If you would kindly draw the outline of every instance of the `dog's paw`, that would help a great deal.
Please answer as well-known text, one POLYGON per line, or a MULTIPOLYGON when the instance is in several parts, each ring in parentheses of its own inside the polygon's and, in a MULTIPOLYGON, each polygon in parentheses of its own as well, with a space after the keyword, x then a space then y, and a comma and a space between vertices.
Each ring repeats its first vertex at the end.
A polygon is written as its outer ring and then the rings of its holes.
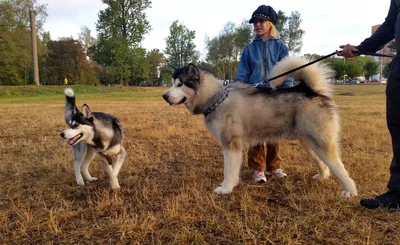
POLYGON ((89 182, 98 180, 98 178, 94 177, 89 177, 91 178, 87 179, 89 182))
POLYGON ((214 191, 215 193, 220 194, 228 194, 232 192, 232 189, 228 189, 224 188, 221 186, 217 187, 214 191))
POLYGON ((343 190, 341 193, 341 197, 348 198, 354 197, 358 195, 357 192, 358 191, 349 191, 343 190))
POLYGON ((84 180, 82 178, 81 180, 77 180, 77 185, 81 186, 85 186, 84 180))
POLYGON ((110 182, 111 189, 120 189, 120 186, 118 180, 114 179, 113 178, 110 182))
POLYGON ((315 180, 322 181, 328 178, 329 176, 329 174, 317 174, 312 177, 311 178, 315 180))

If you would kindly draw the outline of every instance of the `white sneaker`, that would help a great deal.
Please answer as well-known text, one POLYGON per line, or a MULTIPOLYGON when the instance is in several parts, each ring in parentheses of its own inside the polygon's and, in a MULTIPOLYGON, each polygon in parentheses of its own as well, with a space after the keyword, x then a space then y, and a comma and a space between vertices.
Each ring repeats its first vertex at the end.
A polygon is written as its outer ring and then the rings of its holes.
POLYGON ((264 171, 254 171, 253 176, 254 181, 258 183, 267 182, 266 175, 265 177, 264 171))
POLYGON ((274 170, 271 172, 266 171, 266 173, 265 171, 266 175, 271 176, 271 175, 276 176, 282 178, 287 176, 287 174, 281 169, 278 169, 274 170))

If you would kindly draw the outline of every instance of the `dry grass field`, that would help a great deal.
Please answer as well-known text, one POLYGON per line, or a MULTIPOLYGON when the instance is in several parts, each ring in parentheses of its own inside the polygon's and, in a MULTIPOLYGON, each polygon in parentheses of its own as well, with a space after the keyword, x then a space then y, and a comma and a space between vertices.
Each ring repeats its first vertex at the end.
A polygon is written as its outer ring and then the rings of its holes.
POLYGON ((254 184, 245 158, 242 168, 240 185, 230 195, 217 195, 212 192, 223 179, 223 160, 221 148, 203 125, 202 116, 191 116, 183 106, 171 107, 161 99, 161 94, 166 88, 123 89, 120 93, 117 89, 95 93, 77 93, 77 105, 87 103, 92 111, 101 111, 114 114, 124 126, 126 134, 124 145, 127 151, 127 157, 119 176, 121 189, 116 191, 109 190, 107 175, 96 158, 91 167, 91 173, 100 179, 83 187, 76 185, 70 148, 58 133, 65 128, 63 87, 58 88, 59 94, 42 96, 0 96, 0 244, 378 244, 400 244, 400 212, 383 210, 366 210, 359 206, 360 198, 373 196, 386 190, 391 156, 391 143, 385 120, 385 86, 336 86, 334 99, 339 106, 342 123, 341 146, 343 162, 358 187, 359 197, 347 200, 340 197, 341 186, 335 176, 321 183, 310 179, 317 172, 310 159, 296 142, 285 142, 282 147, 283 165, 289 176, 285 179, 269 178, 266 184, 254 184))

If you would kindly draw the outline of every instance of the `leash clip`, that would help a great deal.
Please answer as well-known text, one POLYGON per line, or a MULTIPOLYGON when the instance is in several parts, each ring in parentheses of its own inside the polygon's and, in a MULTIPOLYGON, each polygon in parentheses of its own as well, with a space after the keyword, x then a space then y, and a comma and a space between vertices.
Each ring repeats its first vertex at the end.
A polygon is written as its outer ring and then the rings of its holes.
POLYGON ((254 83, 253 87, 257 88, 259 85, 263 83, 264 82, 260 82, 255 84, 254 83))
POLYGON ((261 85, 267 85, 268 88, 268 85, 270 81, 271 80, 266 80, 268 81, 263 81, 255 84, 252 86, 256 88, 261 85))

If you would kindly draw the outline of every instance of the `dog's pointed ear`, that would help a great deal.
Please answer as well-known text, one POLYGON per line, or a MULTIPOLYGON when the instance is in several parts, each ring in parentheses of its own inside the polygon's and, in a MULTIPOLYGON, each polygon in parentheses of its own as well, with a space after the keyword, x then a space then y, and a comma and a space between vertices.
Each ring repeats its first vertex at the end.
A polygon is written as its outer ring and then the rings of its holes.
POLYGON ((88 118, 92 117, 92 113, 91 113, 90 109, 87 104, 84 104, 82 107, 82 112, 84 116, 84 117, 88 118))
POLYGON ((199 69, 192 63, 191 62, 188 66, 187 71, 188 75, 193 78, 197 81, 199 81, 199 69))
POLYGON ((176 69, 176 68, 171 65, 167 65, 168 69, 172 72, 170 73, 174 73, 176 69))

